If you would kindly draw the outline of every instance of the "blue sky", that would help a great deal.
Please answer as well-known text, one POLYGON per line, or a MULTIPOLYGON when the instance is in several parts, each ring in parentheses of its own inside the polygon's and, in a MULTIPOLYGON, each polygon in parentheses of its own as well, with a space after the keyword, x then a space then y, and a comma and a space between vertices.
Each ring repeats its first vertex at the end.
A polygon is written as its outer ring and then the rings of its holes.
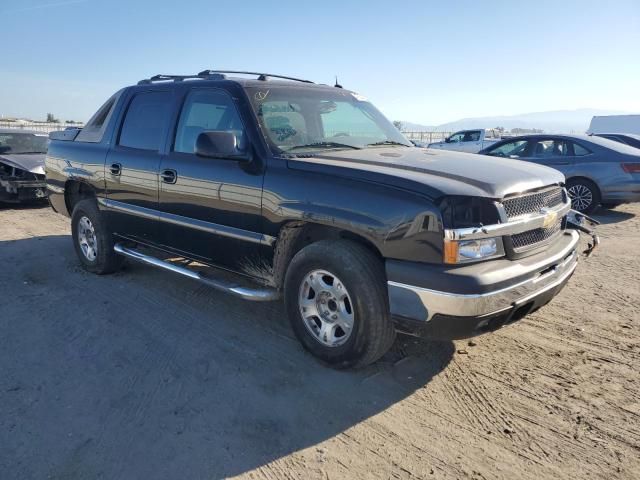
POLYGON ((501 2, 405 0, 401 1, 264 1, 34 0, 0 0, 3 51, 0 69, 0 111, 1 115, 43 118, 48 111, 63 119, 86 120, 113 91, 156 73, 195 73, 205 68, 241 69, 282 73, 330 84, 337 74, 341 84, 370 98, 389 118, 433 125, 466 117, 590 107, 640 113, 640 4, 639 0, 501 2))

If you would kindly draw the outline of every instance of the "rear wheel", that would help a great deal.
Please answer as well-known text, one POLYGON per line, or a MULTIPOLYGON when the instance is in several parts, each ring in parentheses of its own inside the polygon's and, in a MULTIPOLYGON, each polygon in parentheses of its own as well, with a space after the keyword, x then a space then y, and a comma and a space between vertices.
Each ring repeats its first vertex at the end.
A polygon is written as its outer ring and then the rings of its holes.
POLYGON ((572 201, 572 208, 582 213, 590 213, 594 211, 600 203, 601 199, 599 190, 595 183, 586 179, 578 178, 580 179, 571 179, 566 182, 567 190, 572 201))
POLYGON ((107 229, 105 221, 98 208, 94 199, 86 199, 77 203, 73 210, 71 222, 73 243, 77 254, 84 268, 92 273, 101 274, 111 273, 120 269, 124 261, 124 257, 116 254, 113 249, 114 245, 113 237, 107 229))
POLYGON ((294 332, 305 348, 317 357, 335 368, 343 368, 364 366, 378 360, 391 346, 395 337, 395 330, 390 319, 385 275, 382 263, 372 252, 355 243, 342 240, 333 241, 325 240, 307 246, 293 257, 285 278, 285 301, 288 315, 294 332))

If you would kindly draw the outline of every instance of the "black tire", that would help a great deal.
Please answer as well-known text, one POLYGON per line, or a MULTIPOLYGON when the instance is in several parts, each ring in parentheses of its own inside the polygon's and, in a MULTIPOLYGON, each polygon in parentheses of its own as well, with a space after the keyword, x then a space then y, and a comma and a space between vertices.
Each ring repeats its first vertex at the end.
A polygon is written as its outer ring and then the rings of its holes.
POLYGON ((395 329, 390 318, 386 280, 383 264, 377 256, 362 246, 346 240, 323 240, 307 246, 294 256, 286 273, 284 285, 284 296, 288 316, 295 334, 305 348, 315 356, 334 368, 362 367, 376 361, 388 351, 395 339, 395 329), (353 311, 353 326, 345 343, 338 346, 326 346, 310 331, 301 312, 300 303, 301 288, 308 275, 317 270, 325 270, 336 276, 345 285, 353 311))
POLYGON ((83 267, 88 271, 99 275, 112 273, 118 270, 122 267, 125 258, 117 254, 113 251, 114 243, 113 236, 107 229, 105 220, 103 216, 100 212, 94 199, 86 199, 78 202, 74 207, 71 220, 72 234, 72 239, 76 253, 81 262, 83 267), (93 227, 96 250, 94 258, 90 259, 87 255, 80 244, 79 225, 82 219, 88 219, 93 227))
POLYGON ((601 195, 599 189, 595 183, 587 179, 581 178, 569 179, 566 184, 566 187, 572 199, 572 208, 582 213, 589 214, 593 212, 599 205, 601 201, 601 195), (581 201, 574 198, 575 194, 580 195, 581 201), (590 198, 590 202, 585 204, 586 198, 590 198))

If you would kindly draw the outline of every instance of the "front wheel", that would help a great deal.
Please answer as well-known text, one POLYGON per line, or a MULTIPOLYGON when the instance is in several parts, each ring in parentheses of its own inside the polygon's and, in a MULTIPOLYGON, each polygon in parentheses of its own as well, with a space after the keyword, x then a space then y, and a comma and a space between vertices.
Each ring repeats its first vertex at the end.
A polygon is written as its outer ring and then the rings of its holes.
POLYGON ((579 178, 577 179, 571 179, 567 181, 566 187, 572 202, 572 208, 582 213, 588 214, 594 211, 600 203, 601 199, 599 190, 595 183, 586 179, 579 178))
POLYGON ((331 366, 337 368, 359 367, 372 363, 385 354, 394 342, 395 330, 390 318, 385 274, 381 260, 366 248, 350 241, 340 240, 333 241, 325 240, 307 246, 294 256, 285 276, 284 294, 288 316, 295 334, 308 351, 331 366))
POLYGON ((101 274, 111 273, 121 268, 125 258, 114 253, 114 244, 112 235, 107 229, 105 221, 98 208, 94 199, 86 199, 77 203, 73 210, 71 221, 73 245, 84 268, 92 273, 101 274))

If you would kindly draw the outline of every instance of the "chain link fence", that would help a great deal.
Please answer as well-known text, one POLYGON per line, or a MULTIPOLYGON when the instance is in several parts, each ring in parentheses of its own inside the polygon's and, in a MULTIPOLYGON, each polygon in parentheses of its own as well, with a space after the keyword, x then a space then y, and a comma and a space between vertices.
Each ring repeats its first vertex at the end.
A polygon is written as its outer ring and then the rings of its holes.
POLYGON ((438 132, 422 131, 402 131, 403 134, 407 139, 420 142, 425 144, 444 141, 444 139, 451 135, 452 132, 436 131, 438 132))
POLYGON ((58 123, 36 122, 14 121, 0 121, 0 129, 9 129, 33 131, 41 133, 49 133, 53 131, 57 131, 64 130, 71 127, 81 128, 85 125, 82 123, 58 123))

